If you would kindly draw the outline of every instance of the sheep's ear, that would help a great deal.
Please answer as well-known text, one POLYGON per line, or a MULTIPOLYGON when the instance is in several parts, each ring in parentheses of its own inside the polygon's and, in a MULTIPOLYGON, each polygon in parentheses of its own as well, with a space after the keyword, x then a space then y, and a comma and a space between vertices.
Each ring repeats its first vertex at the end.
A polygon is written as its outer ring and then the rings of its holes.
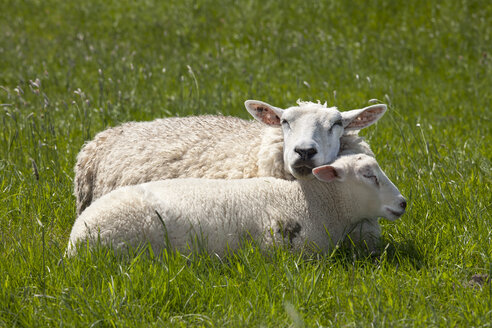
POLYGON ((272 126, 281 126, 280 119, 284 111, 285 110, 270 105, 264 102, 255 100, 245 100, 245 106, 249 113, 257 120, 267 125, 272 126))
POLYGON ((336 179, 336 180, 343 181, 345 177, 345 172, 342 167, 338 167, 331 165, 325 165, 323 166, 317 167, 312 170, 313 175, 318 179, 325 182, 330 182, 336 179))
POLYGON ((384 104, 377 104, 360 109, 352 110, 344 112, 341 112, 342 116, 342 123, 346 131, 347 130, 359 130, 366 127, 371 125, 379 120, 383 116, 387 109, 387 106, 384 104))

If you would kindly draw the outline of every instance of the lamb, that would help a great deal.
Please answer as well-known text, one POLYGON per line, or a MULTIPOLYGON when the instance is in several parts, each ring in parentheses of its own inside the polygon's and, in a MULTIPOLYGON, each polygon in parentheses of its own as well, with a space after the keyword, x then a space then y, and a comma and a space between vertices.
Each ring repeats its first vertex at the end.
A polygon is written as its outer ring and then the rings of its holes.
POLYGON ((77 213, 81 214, 87 206, 103 195, 121 186, 138 184, 151 181, 175 178, 189 178, 236 179, 258 177, 274 177, 288 180, 312 178, 311 168, 329 163, 335 159, 340 150, 374 156, 368 145, 357 135, 357 131, 374 123, 386 112, 386 106, 382 104, 370 106, 362 109, 340 112, 335 107, 329 108, 324 104, 298 101, 298 106, 282 109, 260 101, 248 100, 244 106, 257 121, 248 121, 233 117, 215 116, 202 116, 158 119, 151 122, 130 122, 101 132, 91 141, 84 146, 78 155, 75 169, 74 190, 77 206, 77 213))
POLYGON ((339 157, 333 164, 313 168, 315 179, 290 181, 271 177, 233 180, 199 179, 175 179, 156 181, 138 185, 122 187, 103 196, 86 209, 77 219, 72 229, 67 250, 69 256, 77 253, 77 246, 81 243, 93 246, 98 243, 111 247, 118 253, 125 253, 129 248, 150 244, 154 253, 159 253, 165 248, 182 252, 193 251, 197 245, 210 254, 224 255, 227 249, 236 250, 244 240, 252 238, 262 248, 280 244, 284 244, 296 251, 303 249, 307 252, 319 251, 328 252, 347 235, 353 226, 368 218, 375 221, 381 216, 394 221, 405 212, 406 200, 382 171, 373 157, 363 154, 353 154, 339 157))

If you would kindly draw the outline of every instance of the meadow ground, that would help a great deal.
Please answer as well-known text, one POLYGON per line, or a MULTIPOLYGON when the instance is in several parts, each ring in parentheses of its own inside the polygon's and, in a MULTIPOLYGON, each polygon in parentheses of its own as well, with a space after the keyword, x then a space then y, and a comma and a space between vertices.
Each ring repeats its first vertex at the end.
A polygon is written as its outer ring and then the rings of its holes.
POLYGON ((492 274, 491 166, 492 6, 491 1, 403 1, 381 0, 355 1, 228 1, 194 0, 172 1, 23 1, 3 0, 0 9, 0 327, 75 326, 94 327, 185 326, 461 326, 490 327, 492 323, 492 284, 486 278, 492 274), (408 212, 398 222, 383 222, 383 241, 380 258, 367 257, 360 251, 339 250, 324 256, 304 257, 279 249, 264 254, 249 246, 225 258, 171 254, 117 258, 103 249, 68 260, 62 257, 75 216, 75 202, 72 192, 74 159, 84 142, 91 139, 98 131, 131 120, 148 120, 165 116, 218 113, 249 118, 242 101, 253 98, 282 107, 293 105, 297 99, 325 101, 344 110, 363 107, 373 98, 389 104, 389 111, 377 125, 362 131, 371 144, 379 163, 409 201, 408 212))

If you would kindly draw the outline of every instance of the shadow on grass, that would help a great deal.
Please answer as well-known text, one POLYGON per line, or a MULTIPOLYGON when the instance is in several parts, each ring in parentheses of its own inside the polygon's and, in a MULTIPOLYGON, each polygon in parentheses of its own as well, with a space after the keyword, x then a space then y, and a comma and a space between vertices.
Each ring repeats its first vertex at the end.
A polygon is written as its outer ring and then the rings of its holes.
POLYGON ((380 265, 384 263, 398 267, 404 264, 406 265, 410 264, 414 269, 419 270, 426 265, 426 261, 424 256, 415 243, 411 240, 407 240, 400 242, 396 242, 392 240, 385 239, 381 239, 376 251, 371 251, 362 246, 354 247, 341 246, 335 249, 331 254, 327 255, 326 260, 335 261, 351 266, 355 263, 362 265, 366 264, 373 265, 380 265))
POLYGON ((127 264, 132 266, 141 261, 167 266, 171 263, 176 263, 197 269, 207 271, 211 268, 216 272, 227 272, 238 263, 244 264, 247 272, 253 263, 258 264, 280 266, 293 261, 298 265, 316 265, 324 263, 337 263, 348 268, 355 265, 365 267, 378 267, 384 265, 397 268, 411 265, 416 271, 426 266, 426 259, 415 243, 411 239, 398 242, 388 239, 382 239, 375 252, 370 252, 367 248, 351 246, 352 247, 343 246, 335 248, 332 252, 327 254, 317 253, 306 254, 301 252, 294 252, 289 247, 280 245, 265 248, 251 240, 245 242, 237 249, 233 251, 228 249, 222 257, 202 249, 191 248, 189 254, 165 248, 158 252, 154 252, 149 244, 142 245, 136 248, 128 248, 123 252, 115 252, 106 246, 96 245, 92 248, 82 247, 79 257, 82 261, 97 262, 101 259, 114 263, 127 264))
POLYGON ((386 242, 387 248, 386 246, 387 262, 395 264, 400 264, 404 261, 406 261, 412 265, 415 269, 419 270, 426 265, 426 260, 423 254, 416 245, 413 240, 407 240, 400 242, 386 242))

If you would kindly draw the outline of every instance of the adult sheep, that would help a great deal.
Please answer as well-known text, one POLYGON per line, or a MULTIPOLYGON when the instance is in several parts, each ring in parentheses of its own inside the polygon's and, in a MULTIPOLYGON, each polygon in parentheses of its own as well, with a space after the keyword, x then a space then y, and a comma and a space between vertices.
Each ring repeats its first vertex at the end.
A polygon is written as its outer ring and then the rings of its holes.
POLYGON ((148 122, 130 122, 98 133, 93 140, 84 145, 77 157, 74 186, 78 214, 99 197, 121 186, 131 185, 158 180, 184 177, 233 179, 259 177, 274 177, 287 179, 312 177, 311 168, 332 162, 341 149, 373 155, 368 145, 355 132, 376 122, 386 111, 386 105, 374 105, 362 109, 340 112, 335 107, 329 108, 324 104, 298 101, 298 106, 282 109, 260 101, 250 100, 244 102, 247 110, 258 121, 248 121, 233 117, 217 116, 204 116, 164 118, 148 122))
POLYGON ((169 179, 120 188, 105 195, 96 201, 78 217, 71 232, 67 254, 72 255, 76 253, 76 244, 87 243, 92 246, 99 242, 121 252, 127 248, 150 244, 155 253, 165 248, 186 252, 200 247, 212 254, 224 255, 227 249, 236 250, 245 238, 251 238, 262 247, 285 242, 295 250, 303 249, 327 252, 345 237, 352 227, 367 219, 374 220, 381 216, 395 221, 405 212, 406 202, 398 190, 382 171, 373 157, 361 154, 341 156, 330 165, 313 168, 313 174, 317 179, 291 181, 273 178, 261 178, 230 180, 210 179, 169 179))

